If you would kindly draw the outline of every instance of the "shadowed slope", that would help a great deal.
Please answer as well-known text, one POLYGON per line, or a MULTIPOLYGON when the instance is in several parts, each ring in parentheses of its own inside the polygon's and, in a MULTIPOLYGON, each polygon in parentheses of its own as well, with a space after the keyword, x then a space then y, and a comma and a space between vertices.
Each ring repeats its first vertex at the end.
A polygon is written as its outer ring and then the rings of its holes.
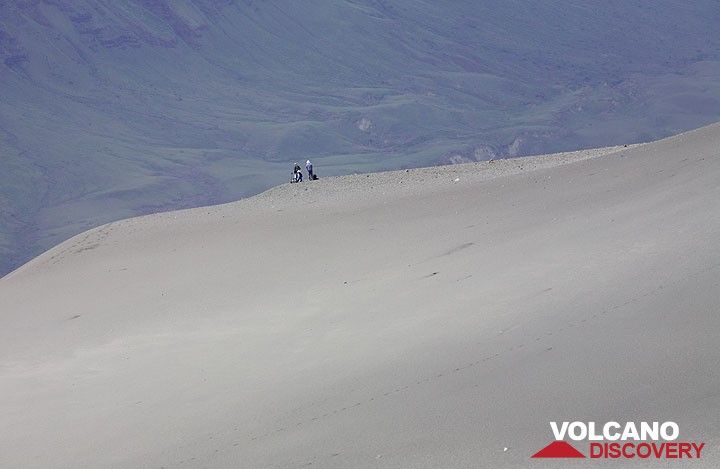
MULTIPOLYGON (((124 220, 84 233, 55 248, 0 281, 0 466, 5 467, 302 467, 520 467, 552 438, 548 421, 671 420, 679 423, 683 440, 704 440, 711 449, 720 441, 716 423, 720 321, 720 246, 720 125, 715 125, 661 141, 595 156, 579 154, 336 178, 280 187, 237 203, 124 220)), ((717 467, 717 456, 710 450, 691 467, 717 467)))

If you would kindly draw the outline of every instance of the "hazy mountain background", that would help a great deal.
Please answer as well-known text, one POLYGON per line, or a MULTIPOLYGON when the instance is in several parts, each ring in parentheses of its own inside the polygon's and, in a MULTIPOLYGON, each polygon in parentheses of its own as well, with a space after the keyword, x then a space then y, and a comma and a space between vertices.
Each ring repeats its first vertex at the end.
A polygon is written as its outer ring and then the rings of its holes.
POLYGON ((230 201, 288 180, 292 162, 312 158, 321 176, 520 155, 651 140, 720 120, 720 3, 716 0, 681 1, 587 0, 472 0, 444 2, 411 0, 244 1, 216 0, 0 0, 0 275, 52 245, 87 228, 116 219, 157 211, 230 201))

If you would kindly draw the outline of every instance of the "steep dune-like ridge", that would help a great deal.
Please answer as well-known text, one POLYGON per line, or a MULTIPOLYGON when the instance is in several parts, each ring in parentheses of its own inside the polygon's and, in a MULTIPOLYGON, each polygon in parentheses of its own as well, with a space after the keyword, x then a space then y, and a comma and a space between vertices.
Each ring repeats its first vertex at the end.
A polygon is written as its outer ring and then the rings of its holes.
POLYGON ((549 420, 673 420, 680 426, 682 439, 707 442, 706 456, 691 467, 716 467, 718 389, 720 276, 720 124, 666 139, 628 148, 336 178, 281 187, 236 203, 123 220, 86 232, 56 247, 0 281, 0 467, 63 468, 211 467, 215 468, 298 467, 521 467, 552 439, 549 420))

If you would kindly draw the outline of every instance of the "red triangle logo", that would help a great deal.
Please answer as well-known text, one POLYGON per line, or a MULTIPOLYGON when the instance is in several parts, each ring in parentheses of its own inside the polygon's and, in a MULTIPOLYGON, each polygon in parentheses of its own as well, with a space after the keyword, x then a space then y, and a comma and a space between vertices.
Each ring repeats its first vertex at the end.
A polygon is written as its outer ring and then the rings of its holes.
POLYGON ((532 458, 585 458, 585 456, 570 444, 564 441, 554 441, 533 455, 532 458))

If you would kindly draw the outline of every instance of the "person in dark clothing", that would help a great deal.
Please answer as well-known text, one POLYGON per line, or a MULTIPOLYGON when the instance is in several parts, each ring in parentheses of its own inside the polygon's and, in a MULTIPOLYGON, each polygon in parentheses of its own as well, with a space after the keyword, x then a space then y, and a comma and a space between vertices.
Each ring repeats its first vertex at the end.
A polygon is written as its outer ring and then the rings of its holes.
POLYGON ((300 165, 296 162, 294 166, 293 173, 293 177, 292 182, 299 183, 297 182, 302 182, 303 177, 302 172, 300 165))

